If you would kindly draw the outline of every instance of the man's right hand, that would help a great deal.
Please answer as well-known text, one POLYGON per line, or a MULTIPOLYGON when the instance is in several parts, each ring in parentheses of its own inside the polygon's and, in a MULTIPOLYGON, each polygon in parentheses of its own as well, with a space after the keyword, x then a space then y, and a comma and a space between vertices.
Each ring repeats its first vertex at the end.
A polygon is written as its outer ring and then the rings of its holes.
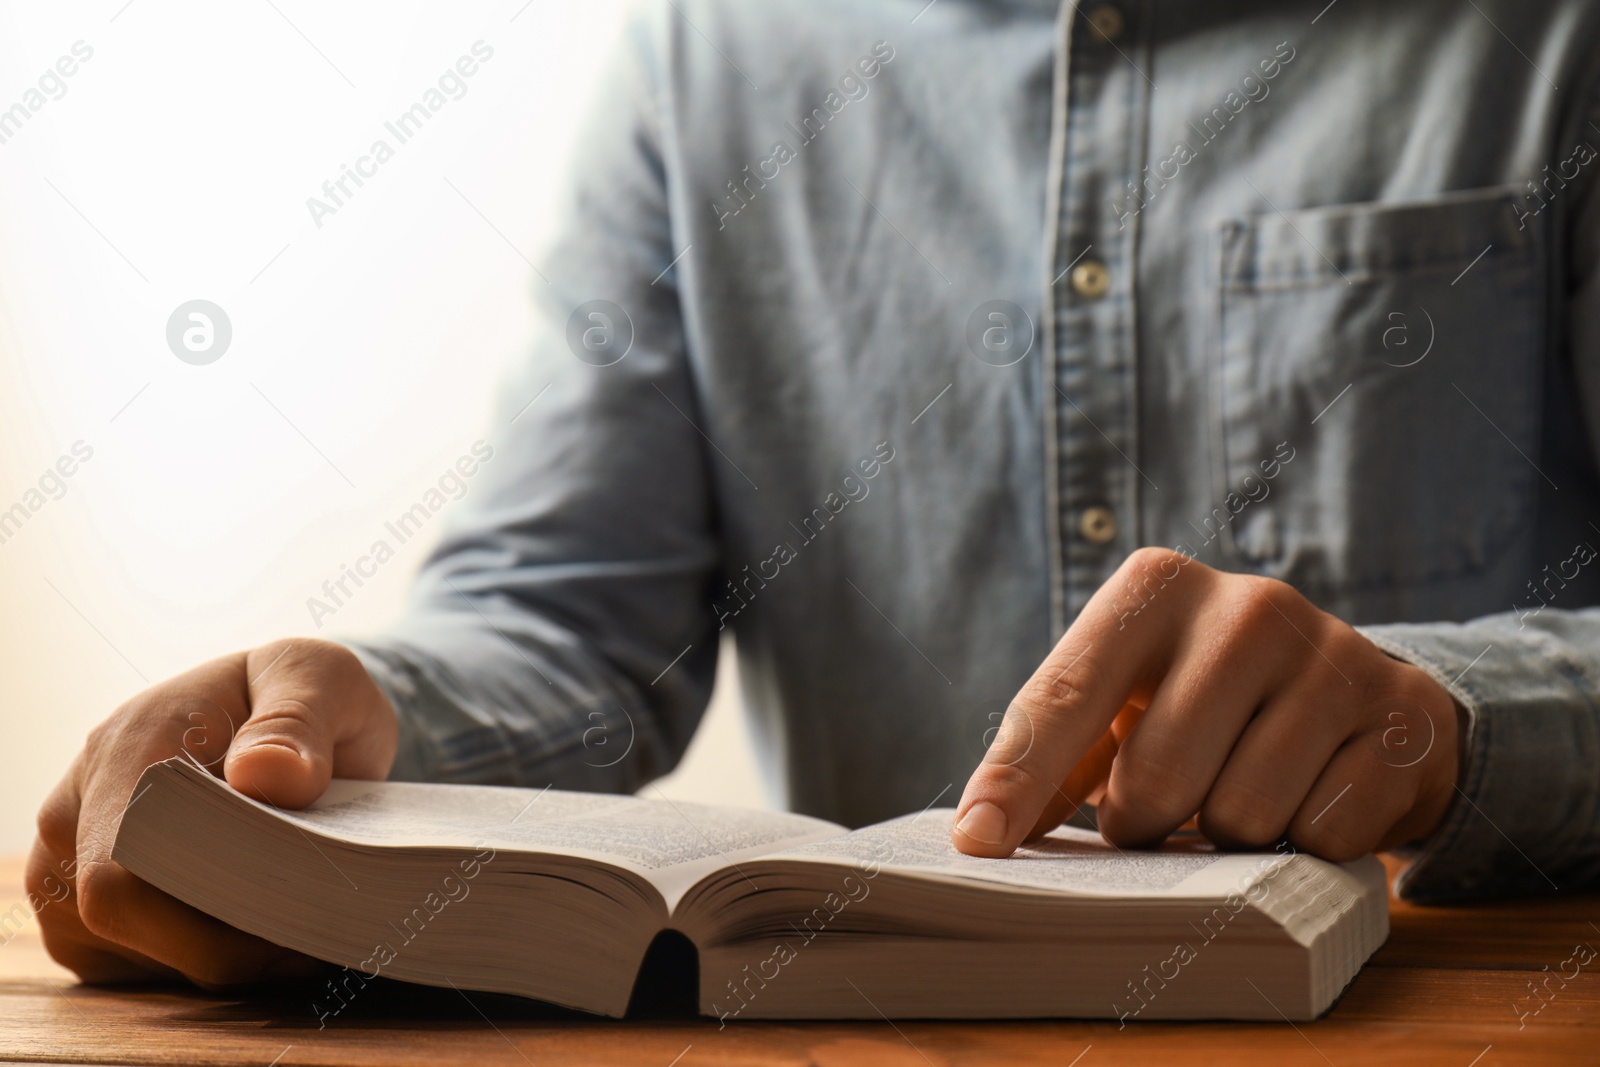
POLYGON ((339 645, 312 639, 289 639, 211 661, 136 696, 90 733, 84 749, 39 811, 39 836, 27 862, 26 885, 50 955, 88 982, 120 982, 182 977, 212 988, 270 979, 314 975, 323 963, 231 928, 141 881, 110 858, 117 832, 141 772, 150 764, 185 753, 248 796, 281 807, 302 807, 319 798, 332 778, 385 779, 396 755, 396 712, 351 651, 339 645))

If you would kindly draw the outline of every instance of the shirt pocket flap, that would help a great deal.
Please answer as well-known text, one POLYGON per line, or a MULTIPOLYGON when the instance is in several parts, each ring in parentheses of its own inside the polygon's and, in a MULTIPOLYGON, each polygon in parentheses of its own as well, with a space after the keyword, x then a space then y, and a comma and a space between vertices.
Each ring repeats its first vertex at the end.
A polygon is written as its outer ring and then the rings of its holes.
POLYGON ((1448 194, 1406 203, 1340 205, 1230 219, 1223 221, 1221 278, 1224 288, 1254 290, 1313 286, 1335 281, 1356 284, 1429 271, 1460 272, 1485 260, 1526 255, 1535 246, 1537 231, 1518 211, 1518 193, 1508 186, 1448 194))

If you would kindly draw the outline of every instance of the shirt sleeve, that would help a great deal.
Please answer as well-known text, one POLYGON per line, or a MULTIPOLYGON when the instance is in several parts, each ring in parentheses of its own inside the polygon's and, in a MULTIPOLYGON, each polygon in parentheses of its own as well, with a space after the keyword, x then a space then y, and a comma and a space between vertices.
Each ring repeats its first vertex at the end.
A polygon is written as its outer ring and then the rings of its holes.
POLYGON ((687 364, 673 245, 653 88, 639 23, 629 29, 585 123, 553 239, 531 277, 538 321, 533 344, 506 381, 481 465, 416 582, 409 607, 396 626, 369 638, 347 641, 399 712, 401 746, 390 777, 629 791, 670 769, 684 751, 709 698, 717 644, 708 586, 719 558, 696 400, 687 364))
POLYGON ((1600 611, 1545 611, 1535 614, 1512 612, 1458 624, 1402 624, 1360 627, 1362 632, 1390 654, 1416 664, 1446 686, 1467 711, 1470 722, 1456 795, 1438 830, 1409 851, 1411 861, 1396 879, 1396 891, 1407 900, 1432 901, 1541 893, 1600 885, 1600 654, 1600 611))

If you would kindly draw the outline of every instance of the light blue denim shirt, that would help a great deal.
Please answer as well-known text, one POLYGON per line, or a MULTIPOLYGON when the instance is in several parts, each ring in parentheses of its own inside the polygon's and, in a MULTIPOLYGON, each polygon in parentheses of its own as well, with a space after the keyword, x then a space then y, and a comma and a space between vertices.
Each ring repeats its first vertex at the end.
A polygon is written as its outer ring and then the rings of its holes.
POLYGON ((640 11, 590 118, 555 238, 531 279, 542 322, 506 391, 485 462, 396 628, 354 644, 402 716, 398 777, 630 790, 672 768, 708 701, 720 631, 735 633, 750 721, 775 795, 797 810, 857 825, 956 797, 1002 710, 1095 590, 1136 546, 1173 545, 1218 568, 1277 576, 1448 685, 1472 716, 1460 796, 1402 881, 1413 898, 1545 891, 1600 879, 1600 569, 1595 430, 1600 421, 1600 4, 1586 0, 1109 1, 1079 11, 1042 0, 671 0, 640 11))

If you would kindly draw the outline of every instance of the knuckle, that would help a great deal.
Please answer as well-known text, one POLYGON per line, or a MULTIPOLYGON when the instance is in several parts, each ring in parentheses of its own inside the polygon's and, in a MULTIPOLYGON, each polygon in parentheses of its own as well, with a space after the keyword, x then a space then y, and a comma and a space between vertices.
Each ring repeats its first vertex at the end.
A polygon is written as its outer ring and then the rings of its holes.
POLYGON ((1096 823, 1100 833, 1112 844, 1123 849, 1138 849, 1155 847, 1181 819, 1159 819, 1151 816, 1151 812, 1109 799, 1097 809, 1096 823))
POLYGON ((36 815, 36 825, 39 841, 49 852, 59 855, 72 855, 76 848, 77 818, 62 805, 47 802, 36 815))
POLYGON ((1008 715, 1019 707, 1031 715, 1042 716, 1054 708, 1083 701, 1088 694, 1087 682, 1095 677, 1100 668, 1101 659, 1092 643, 1085 648, 1069 629, 1038 670, 1032 674, 1014 699, 1008 715))
POLYGON ((49 918, 47 905, 64 899, 71 891, 70 884, 62 881, 52 862, 53 857, 47 849, 36 847, 30 855, 24 870, 23 882, 25 897, 42 924, 49 918))
POLYGON ((253 707, 249 723, 239 731, 242 735, 246 730, 257 733, 270 729, 280 729, 315 725, 318 719, 317 711, 303 699, 286 696, 279 696, 253 707))
POLYGON ((287 668, 320 675, 343 676, 353 671, 365 673, 356 654, 342 644, 318 638, 304 637, 290 637, 261 646, 249 653, 247 666, 251 679, 262 680, 272 671, 287 668))
POLYGON ((1227 616, 1226 627, 1233 636, 1253 639, 1272 628, 1285 626, 1285 619, 1294 620, 1298 610, 1299 593, 1279 580, 1257 575, 1238 576, 1226 608, 1227 616))
POLYGON ((1253 595, 1267 599, 1280 606, 1285 606, 1304 602, 1304 598, 1295 587, 1280 579, 1260 574, 1244 574, 1239 577, 1244 586, 1250 590, 1253 595))
POLYGON ((1029 756, 1032 751, 1036 737, 1035 722, 1037 715, 1022 704, 1014 703, 1008 709, 999 727, 995 732, 985 751, 984 763, 990 765, 1009 765, 1017 763, 1029 756))
POLYGON ((979 767, 972 780, 974 792, 981 790, 984 795, 1014 796, 1038 792, 1053 785, 1034 765, 1032 760, 1025 756, 1017 760, 986 762, 979 767))
MULTIPOLYGON (((112 862, 84 863, 77 880, 78 915, 83 928, 90 934, 110 943, 126 946, 148 938, 129 936, 140 927, 140 915, 130 913, 128 889, 134 876, 112 862)), ((204 988, 218 990, 252 981, 259 977, 260 963, 236 954, 209 948, 204 951, 184 954, 184 958, 157 961, 178 970, 186 979, 204 988)))
POLYGON ((1311 817, 1303 812, 1291 823, 1290 840, 1297 848, 1332 862, 1348 862, 1359 858, 1371 850, 1372 841, 1356 828, 1329 813, 1312 824, 1311 817))
POLYGON ((1075 704, 1085 699, 1086 693, 1079 681, 1069 670, 1056 671, 1047 668, 1034 676, 1025 684, 1006 711, 1007 718, 1016 715, 1024 716, 1031 722, 1035 722, 1054 708, 1075 704))
POLYGON ((141 703, 140 698, 136 697, 119 706, 111 716, 92 727, 85 736, 84 750, 89 753, 96 753, 105 749, 111 740, 120 730, 123 722, 130 716, 136 713, 141 703))
POLYGON ((1121 570, 1132 573, 1148 572, 1156 565, 1157 557, 1162 554, 1162 550, 1154 546, 1143 546, 1135 549, 1126 556, 1121 570))
POLYGON ((1136 549, 1128 555, 1119 569, 1118 576, 1126 585, 1138 587, 1149 586, 1160 587, 1177 580, 1186 570, 1196 563, 1190 556, 1176 550, 1157 546, 1146 546, 1136 549))
POLYGON ((1132 759, 1125 755, 1113 767, 1111 789, 1118 807, 1138 811, 1143 819, 1161 821, 1181 821, 1190 815, 1208 783, 1202 781, 1191 768, 1179 761, 1164 757, 1144 755, 1132 759))
POLYGON ((1288 815, 1281 812, 1279 803, 1263 789, 1244 783, 1229 783, 1214 790, 1202 807, 1201 821, 1208 836, 1224 838, 1226 844, 1253 847, 1268 844, 1282 835, 1288 822, 1288 815))
POLYGON ((118 931, 122 918, 122 910, 118 905, 119 887, 124 876, 119 870, 104 862, 84 863, 77 872, 76 889, 79 918, 88 932, 107 941, 119 943, 118 931))

